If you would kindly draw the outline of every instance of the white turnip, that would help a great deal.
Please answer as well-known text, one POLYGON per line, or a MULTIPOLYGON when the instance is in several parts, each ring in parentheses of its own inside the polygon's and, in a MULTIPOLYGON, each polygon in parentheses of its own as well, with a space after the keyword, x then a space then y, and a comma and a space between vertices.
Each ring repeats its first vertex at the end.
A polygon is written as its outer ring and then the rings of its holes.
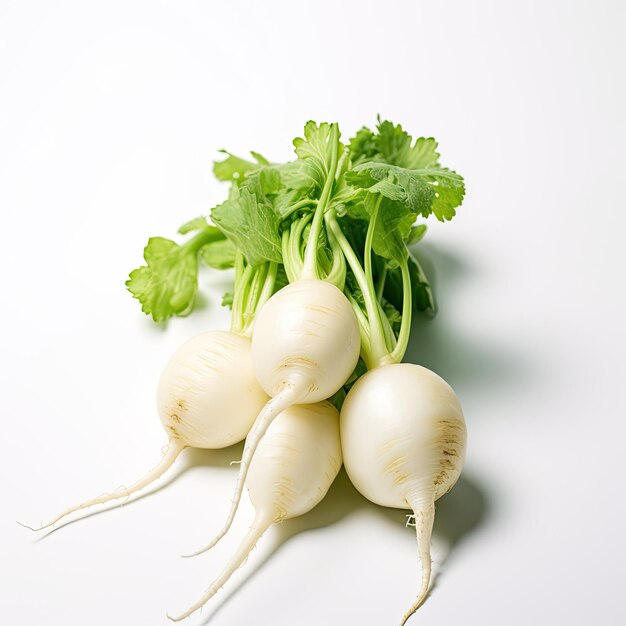
POLYGON ((255 512, 254 522, 238 548, 223 570, 200 599, 181 615, 169 619, 180 621, 200 608, 219 591, 232 575, 246 560, 249 554, 263 534, 273 524, 306 513, 323 499, 340 469, 342 461, 337 409, 327 401, 314 404, 292 406, 280 413, 268 428, 251 462, 246 484, 255 512))
POLYGON ((426 368, 413 364, 404 363, 386 365, 372 369, 356 382, 347 395, 341 411, 341 433, 343 457, 347 473, 355 486, 366 498, 379 505, 412 510, 414 514, 419 557, 422 569, 421 587, 416 600, 404 616, 402 626, 421 604, 427 595, 431 574, 430 542, 435 512, 435 501, 453 487, 461 472, 465 455, 466 429, 461 406, 452 388, 440 377, 426 368))
POLYGON ((250 462, 267 429, 277 415, 292 405, 315 403, 332 396, 345 382, 353 371, 359 358, 360 344, 359 330, 355 314, 349 302, 336 286, 321 280, 300 280, 286 286, 271 297, 256 316, 252 339, 252 359, 257 379, 264 391, 272 397, 259 414, 246 440, 239 471, 235 493, 226 523, 218 535, 199 553, 211 548, 225 535, 233 521, 241 495, 250 462))
POLYGON ((163 475, 172 465, 182 450, 187 447, 215 449, 233 445, 245 437, 259 411, 269 399, 256 381, 252 364, 250 342, 246 336, 232 332, 220 331, 209 331, 190 339, 177 350, 166 366, 159 381, 157 393, 157 405, 159 416, 169 438, 162 460, 147 474, 129 487, 125 487, 89 500, 78 505, 68 508, 38 530, 51 526, 67 515, 92 506, 127 497, 139 491, 163 475))

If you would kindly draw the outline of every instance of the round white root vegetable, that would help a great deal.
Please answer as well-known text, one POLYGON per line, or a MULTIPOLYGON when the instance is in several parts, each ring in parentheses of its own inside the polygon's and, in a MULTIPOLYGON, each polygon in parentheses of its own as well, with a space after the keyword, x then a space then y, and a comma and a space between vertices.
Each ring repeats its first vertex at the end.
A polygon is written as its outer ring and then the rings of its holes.
POLYGON ((170 438, 182 441, 186 446, 211 449, 223 448, 237 443, 246 437, 258 413, 269 399, 257 383, 251 357, 251 344, 249 338, 232 332, 220 331, 209 331, 190 339, 177 350, 164 369, 157 388, 157 406, 160 419, 170 438))
POLYGON ((339 431, 339 416, 335 407, 326 401, 315 404, 293 406, 280 413, 267 430, 251 463, 246 483, 251 501, 255 510, 254 522, 238 548, 221 573, 212 583, 206 593, 186 611, 177 617, 169 617, 174 621, 179 621, 187 617, 200 608, 223 587, 232 575, 246 560, 259 539, 272 524, 301 515, 309 511, 323 499, 340 469, 342 461, 339 431))
POLYGON ((426 368, 414 364, 402 363, 374 368, 357 381, 348 394, 342 407, 340 424, 343 455, 347 473, 357 490, 372 502, 387 507, 412 509, 415 517, 418 550, 422 571, 421 587, 416 600, 401 620, 403 626, 427 596, 431 573, 430 542, 435 511, 434 502, 453 487, 462 470, 466 444, 466 429, 461 406, 452 388, 440 377, 426 368))
POLYGON ((356 316, 348 300, 336 286, 322 280, 306 279, 289 284, 271 297, 256 316, 252 339, 252 359, 257 379, 262 388, 272 397, 259 414, 246 440, 231 508, 223 530, 205 547, 194 554, 199 554, 213 547, 226 533, 232 524, 240 499, 250 462, 260 441, 274 418, 291 405, 315 403, 330 397, 340 389, 356 367, 360 351, 360 337, 356 316))
POLYGON ((99 504, 126 497, 139 491, 163 475, 172 465, 182 450, 187 447, 214 449, 230 446, 244 439, 262 407, 266 404, 268 397, 257 383, 251 359, 251 344, 249 338, 235 333, 222 331, 209 331, 190 339, 175 352, 166 366, 159 381, 157 393, 157 406, 160 419, 169 437, 169 441, 159 464, 146 475, 132 485, 87 501, 67 509, 37 530, 47 528, 71 513, 99 504))

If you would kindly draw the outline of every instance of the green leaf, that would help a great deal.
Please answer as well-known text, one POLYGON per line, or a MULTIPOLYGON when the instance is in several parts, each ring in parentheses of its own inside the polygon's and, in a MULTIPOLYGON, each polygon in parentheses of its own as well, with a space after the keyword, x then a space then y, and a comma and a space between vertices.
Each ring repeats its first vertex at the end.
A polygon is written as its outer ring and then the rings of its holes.
POLYGON ((441 221, 450 220, 456 215, 456 209, 463 201, 465 193, 465 187, 463 178, 456 173, 445 168, 435 168, 431 169, 417 170, 432 184, 436 186, 432 210, 437 219, 441 221))
POLYGON ((178 230, 179 233, 183 235, 193 231, 202 230, 208 227, 208 223, 205 217, 198 217, 187 222, 181 226, 178 230))
POLYGON ((267 166, 270 165, 270 161, 257 152, 255 151, 250 151, 250 153, 257 162, 261 165, 267 166))
POLYGON ((225 292, 223 295, 221 305, 228 308, 232 310, 234 295, 232 292, 225 292))
POLYGON ((233 268, 235 264, 236 246, 228 239, 222 239, 224 240, 211 243, 204 246, 200 249, 200 255, 205 264, 215 269, 222 270, 233 268))
POLYGON ((352 137, 349 141, 350 158, 354 164, 364 161, 372 160, 378 152, 375 134, 368 128, 362 127, 353 138, 352 137))
POLYGON ((424 236, 427 230, 427 226, 424 224, 419 224, 411 227, 409 234, 405 241, 405 245, 409 246, 413 245, 419 242, 424 236))
POLYGON ((141 302, 143 312, 152 316, 154 322, 162 322, 174 315, 183 315, 191 310, 197 289, 197 251, 188 245, 180 246, 173 241, 159 237, 150 238, 144 252, 146 265, 132 271, 126 285, 135 298, 141 302))
POLYGON ((373 236, 372 247, 375 253, 388 261, 387 265, 391 268, 396 267, 405 260, 408 254, 405 242, 415 218, 414 213, 410 212, 403 204, 384 198, 381 202, 373 236))
MULTIPOLYGON (((290 186, 295 187, 294 182, 301 186, 313 185, 320 191, 323 187, 329 172, 333 148, 331 137, 331 131, 332 125, 328 123, 322 123, 318 125, 313 121, 308 121, 304 129, 304 137, 297 137, 293 141, 298 159, 295 165, 290 165, 290 171, 283 174, 283 178, 291 176, 292 180, 290 186)), ((339 143, 338 150, 339 155, 344 149, 343 144, 339 143)))
POLYGON ((266 200, 267 197, 278 193, 284 186, 281 180, 279 167, 262 167, 250 173, 239 187, 245 188, 256 195, 260 199, 266 200))
POLYGON ((377 155, 372 155, 372 160, 384 161, 385 163, 411 169, 417 169, 433 167, 437 164, 440 155, 436 150, 438 145, 434 138, 419 137, 412 145, 412 137, 404 131, 401 125, 394 125, 389 121, 379 122, 377 127, 378 135, 374 137, 377 155))
POLYGON ((256 163, 236 156, 225 150, 220 150, 220 152, 227 155, 226 159, 218 162, 214 162, 213 171, 217 179, 224 181, 239 181, 244 178, 248 172, 255 170, 264 165, 269 165, 269 161, 256 152, 251 152, 251 154, 256 161, 256 163))
POLYGON ((259 202, 256 195, 250 192, 246 187, 239 192, 233 193, 230 199, 214 208, 211 213, 212 220, 243 254, 246 259, 251 265, 255 266, 267 261, 282 262, 281 245, 281 240, 279 232, 279 217, 270 205, 263 202, 259 202))
POLYGON ((445 168, 417 169, 413 170, 383 163, 362 163, 346 174, 347 181, 355 187, 366 189, 372 193, 379 193, 391 200, 401 203, 416 215, 419 214, 426 218, 432 213, 441 221, 452 219, 456 213, 455 208, 462 203, 465 192, 463 178, 454 172, 445 168))

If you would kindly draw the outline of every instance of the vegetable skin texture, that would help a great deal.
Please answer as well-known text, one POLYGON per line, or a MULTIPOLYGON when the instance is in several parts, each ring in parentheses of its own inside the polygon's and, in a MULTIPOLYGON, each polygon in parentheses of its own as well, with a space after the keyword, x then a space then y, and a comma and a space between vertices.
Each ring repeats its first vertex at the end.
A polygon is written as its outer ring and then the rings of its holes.
POLYGON ((246 435, 259 411, 269 399, 256 381, 252 364, 249 338, 233 332, 209 331, 192 338, 180 347, 170 359, 161 376, 157 392, 157 407, 160 419, 168 435, 169 440, 161 461, 147 474, 132 485, 70 507, 36 530, 41 530, 51 526, 69 514, 101 504, 127 497, 138 492, 159 478, 171 467, 182 450, 188 447, 213 449, 226 447, 241 441, 246 435))
POLYGON ((336 408, 327 401, 314 404, 290 406, 273 420, 260 443, 251 462, 246 484, 255 512, 255 519, 250 529, 220 575, 213 582, 205 594, 185 612, 176 617, 169 617, 174 621, 179 621, 187 617, 200 608, 219 591, 232 575, 246 560, 259 539, 272 524, 307 513, 323 499, 341 467, 342 457, 339 429, 339 415, 336 408))
POLYGON ((278 414, 295 404, 306 404, 319 402, 331 396, 339 390, 357 366, 360 350, 360 338, 357 320, 351 305, 341 291, 328 282, 315 279, 304 279, 288 285, 273 295, 256 315, 252 338, 252 360, 258 382, 271 399, 260 412, 246 440, 231 508, 224 526, 217 536, 204 548, 194 554, 198 554, 213 547, 228 531, 235 516, 251 461, 269 426, 278 414))
POLYGON ((403 509, 410 508, 414 513, 419 557, 422 569, 421 585, 417 598, 400 622, 403 626, 424 600, 429 588, 431 573, 430 541, 435 512, 435 501, 453 487, 461 472, 464 460, 466 443, 466 428, 460 403, 452 388, 440 377, 426 368, 414 364, 402 363, 373 368, 357 381, 347 395, 341 411, 341 434, 344 462, 347 473, 357 490, 372 502, 383 506, 403 509))
POLYGON ((232 445, 244 439, 248 433, 256 416, 268 399, 256 380, 252 363, 250 339, 234 332, 218 331, 208 331, 189 340, 178 349, 166 366, 159 381, 157 392, 157 405, 160 419, 171 439, 178 439, 188 446, 200 448, 217 449, 232 445))

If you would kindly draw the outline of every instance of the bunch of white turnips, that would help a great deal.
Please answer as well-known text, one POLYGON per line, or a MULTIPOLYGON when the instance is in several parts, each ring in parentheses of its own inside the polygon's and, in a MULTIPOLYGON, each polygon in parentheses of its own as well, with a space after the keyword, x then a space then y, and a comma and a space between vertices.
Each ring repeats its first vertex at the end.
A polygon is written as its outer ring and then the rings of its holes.
POLYGON ((465 454, 466 430, 460 403, 451 387, 436 374, 418 365, 401 362, 408 344, 413 309, 434 312, 431 290, 424 273, 407 248, 423 236, 426 226, 414 224, 418 216, 450 220, 465 196, 462 176, 440 166, 436 142, 431 138, 412 139, 400 126, 380 119, 374 131, 363 127, 344 147, 336 124, 307 122, 303 138, 294 139, 296 160, 276 165, 253 151, 253 162, 230 155, 213 167, 217 178, 231 182, 229 198, 210 212, 211 225, 203 216, 184 225, 179 232, 195 234, 181 245, 159 237, 150 239, 143 254, 147 264, 132 272, 127 287, 157 323, 192 311, 197 288, 199 261, 217 269, 235 268, 234 289, 223 300, 233 311, 230 331, 210 330, 188 341, 170 359, 158 384, 157 409, 169 441, 161 462, 136 484, 69 508, 41 528, 49 527, 70 513, 133 494, 163 475, 185 447, 219 449, 245 440, 232 506, 224 527, 203 551, 215 545, 231 527, 245 484, 256 513, 252 526, 224 570, 195 604, 172 620, 179 621, 203 606, 244 562, 257 541, 272 524, 309 512, 325 495, 343 464, 355 488, 373 503, 413 511, 422 576, 418 596, 401 621, 403 625, 425 599, 431 576, 430 541, 437 499, 451 489, 460 475, 465 454))

